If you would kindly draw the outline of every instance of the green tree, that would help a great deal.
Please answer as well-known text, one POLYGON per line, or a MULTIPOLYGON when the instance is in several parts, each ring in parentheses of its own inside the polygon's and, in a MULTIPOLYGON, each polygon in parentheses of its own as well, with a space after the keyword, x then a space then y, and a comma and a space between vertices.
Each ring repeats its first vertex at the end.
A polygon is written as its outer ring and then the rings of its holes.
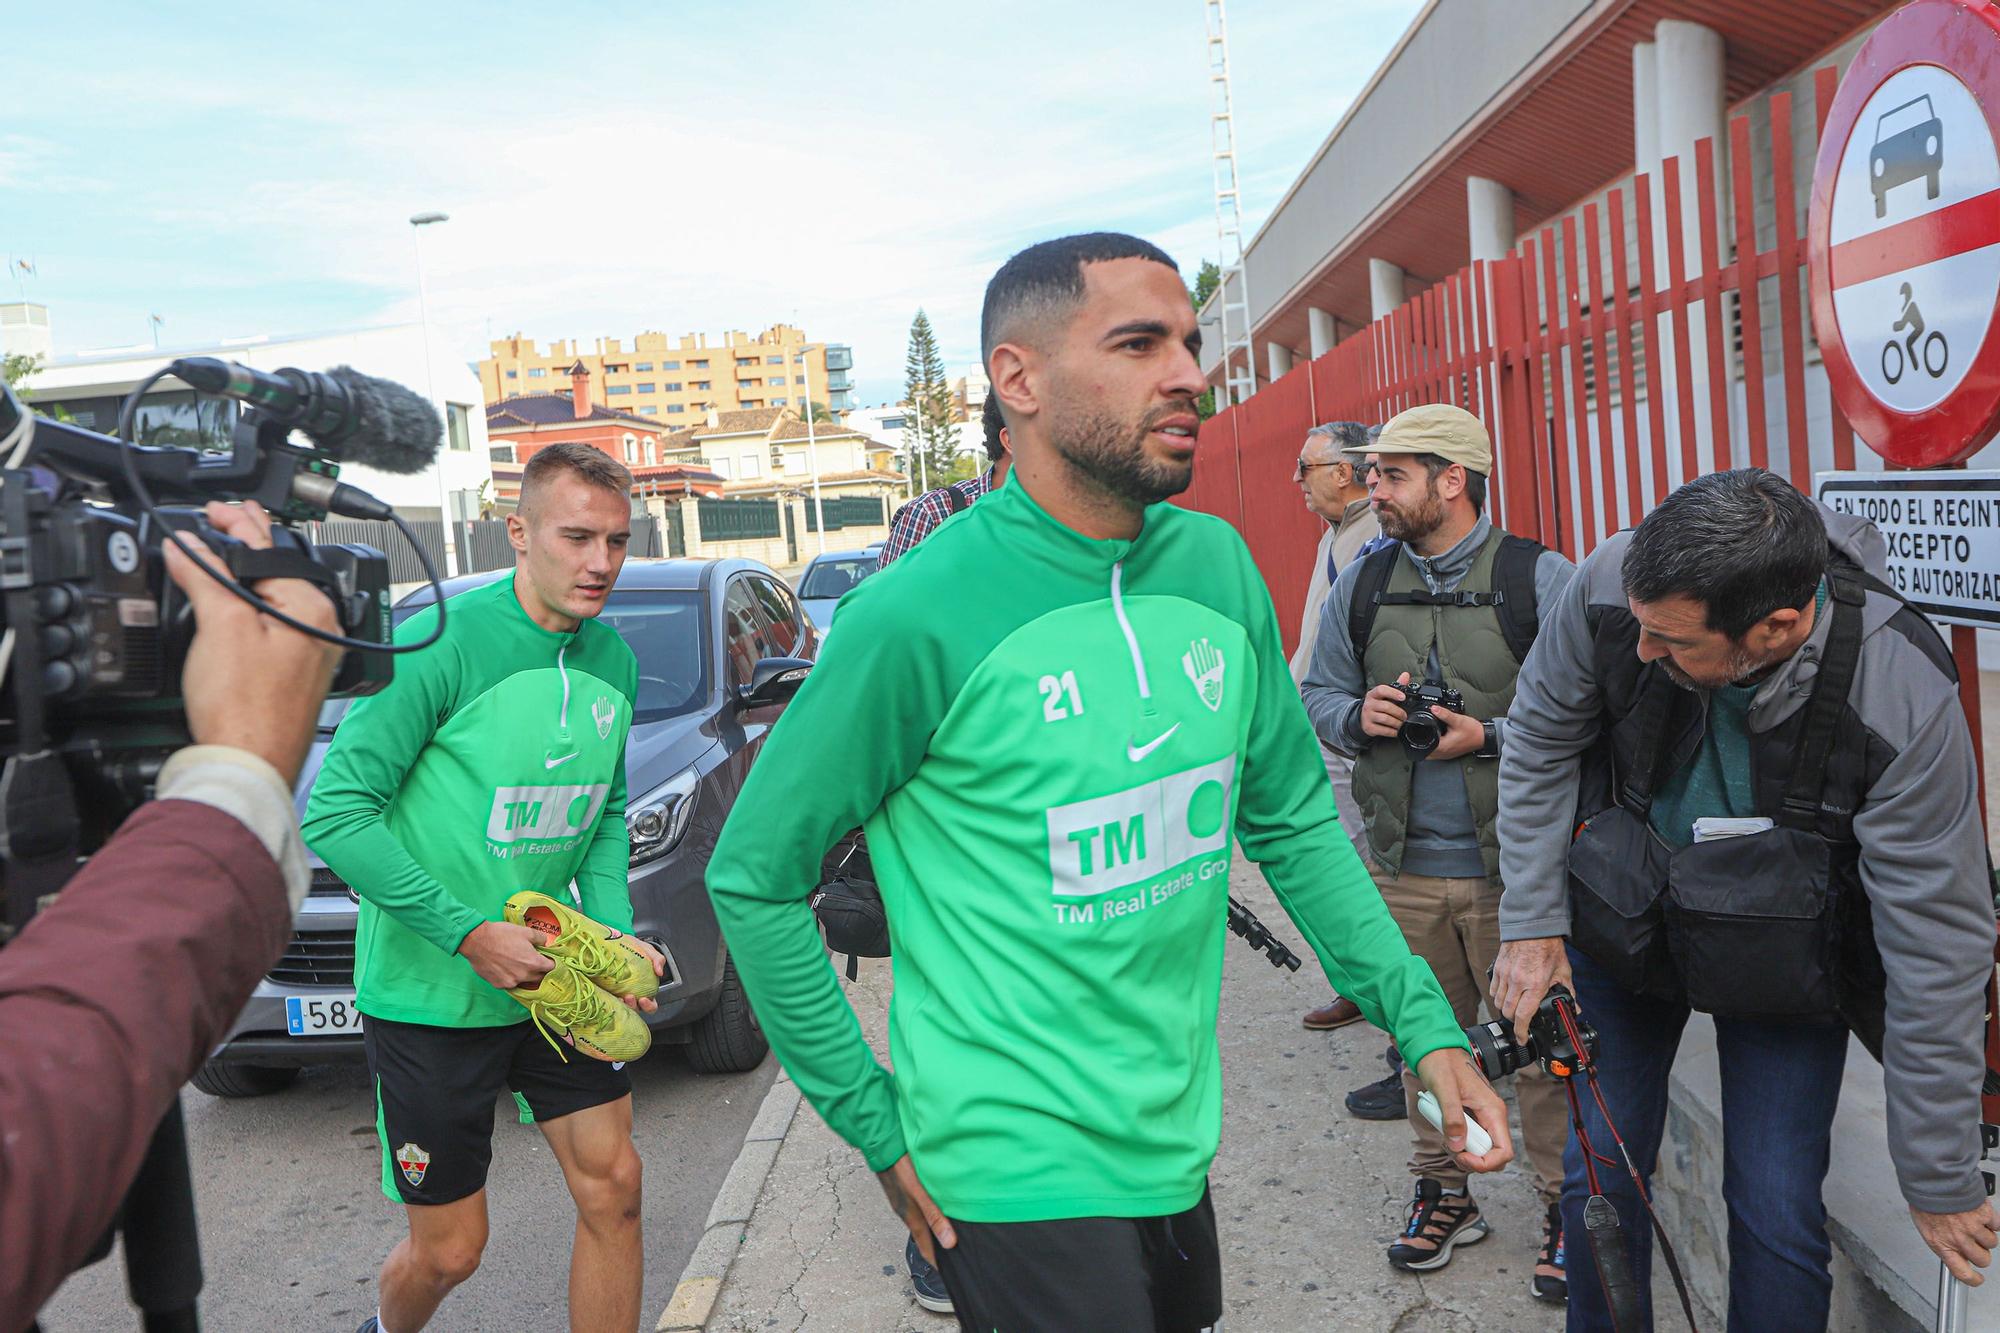
MULTIPOLYGON (((1220 284, 1221 278, 1219 266, 1213 260, 1204 260, 1190 291, 1192 305, 1198 314, 1220 284)), ((1198 416, 1203 420, 1215 414, 1215 393, 1212 387, 1196 400, 1198 416)))
POLYGON ((1220 283, 1220 268, 1213 260, 1204 260, 1198 273, 1190 294, 1194 309, 1199 312, 1220 283))
POLYGON ((18 390, 25 388, 27 381, 41 369, 42 359, 38 354, 10 353, 0 357, 0 382, 4 382, 8 387, 18 390))
POLYGON ((926 313, 920 308, 913 319, 906 357, 905 404, 908 408, 904 430, 905 453, 909 474, 934 486, 940 484, 938 478, 949 471, 955 454, 956 434, 953 424, 953 402, 942 359, 933 330, 926 313))

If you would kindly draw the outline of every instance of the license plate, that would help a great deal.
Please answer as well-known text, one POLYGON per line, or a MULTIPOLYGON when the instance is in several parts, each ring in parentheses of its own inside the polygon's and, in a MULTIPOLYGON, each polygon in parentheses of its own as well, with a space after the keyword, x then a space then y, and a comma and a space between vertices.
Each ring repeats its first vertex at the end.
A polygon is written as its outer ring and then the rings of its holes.
POLYGON ((309 1037, 359 1034, 362 1030, 363 1017, 356 1006, 356 998, 353 992, 343 994, 307 997, 289 996, 285 998, 288 1031, 292 1036, 309 1037))

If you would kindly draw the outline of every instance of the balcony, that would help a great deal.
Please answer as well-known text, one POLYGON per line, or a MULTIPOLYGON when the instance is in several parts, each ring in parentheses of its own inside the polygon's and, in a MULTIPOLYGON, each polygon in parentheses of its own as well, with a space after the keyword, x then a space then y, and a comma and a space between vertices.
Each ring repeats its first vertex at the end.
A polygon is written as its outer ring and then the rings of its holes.
POLYGON ((851 370, 853 366, 852 349, 845 345, 828 345, 825 350, 825 363, 829 372, 851 370))

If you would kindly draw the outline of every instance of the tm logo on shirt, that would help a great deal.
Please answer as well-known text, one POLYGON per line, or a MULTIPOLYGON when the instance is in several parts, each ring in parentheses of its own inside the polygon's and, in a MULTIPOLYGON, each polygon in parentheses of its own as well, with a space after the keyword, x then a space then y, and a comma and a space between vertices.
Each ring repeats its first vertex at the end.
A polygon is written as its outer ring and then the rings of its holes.
POLYGON ((588 830, 607 801, 610 785, 600 784, 502 787, 496 789, 486 832, 487 842, 503 846, 518 843, 555 841, 576 838, 588 830))
POLYGON ((1198 857, 1227 849, 1229 800, 1237 759, 1231 756, 1108 795, 1047 809, 1048 849, 1054 894, 1059 898, 1091 897, 1147 883, 1198 857))

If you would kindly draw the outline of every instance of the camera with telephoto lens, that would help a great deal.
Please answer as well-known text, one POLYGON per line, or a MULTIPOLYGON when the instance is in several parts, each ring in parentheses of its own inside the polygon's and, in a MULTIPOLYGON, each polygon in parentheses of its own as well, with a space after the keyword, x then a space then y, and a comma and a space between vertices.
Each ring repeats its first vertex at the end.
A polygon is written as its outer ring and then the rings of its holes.
POLYGON ((1511 1073, 1536 1062, 1554 1077, 1565 1079, 1593 1064, 1598 1053, 1598 1034, 1581 1013, 1570 990, 1558 983, 1543 997, 1530 1021, 1527 1040, 1519 1041, 1510 1022, 1503 1018, 1465 1029, 1476 1061, 1489 1081, 1511 1073))
POLYGON ((1444 726, 1432 710, 1438 706, 1461 714, 1465 712, 1463 697, 1458 691, 1448 686, 1425 682, 1398 685, 1403 693, 1406 718, 1398 732, 1398 737, 1405 748, 1414 755, 1427 755, 1436 749, 1444 733, 1444 726))

